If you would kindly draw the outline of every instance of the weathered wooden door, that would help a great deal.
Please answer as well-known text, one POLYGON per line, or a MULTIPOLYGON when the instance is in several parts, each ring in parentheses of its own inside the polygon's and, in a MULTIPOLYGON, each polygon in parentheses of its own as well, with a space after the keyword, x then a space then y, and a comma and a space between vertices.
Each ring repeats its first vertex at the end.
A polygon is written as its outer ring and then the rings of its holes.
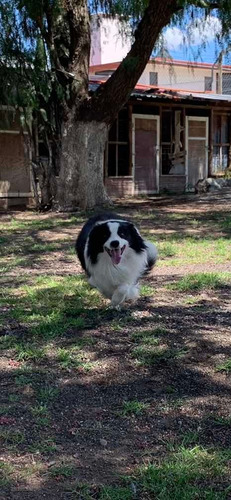
POLYGON ((138 194, 158 192, 159 188, 159 116, 153 115, 139 115, 133 114, 133 165, 134 187, 134 192, 138 194))
POLYGON ((208 117, 187 116, 186 119, 186 189, 189 191, 195 191, 195 186, 198 180, 206 178, 208 175, 208 117))

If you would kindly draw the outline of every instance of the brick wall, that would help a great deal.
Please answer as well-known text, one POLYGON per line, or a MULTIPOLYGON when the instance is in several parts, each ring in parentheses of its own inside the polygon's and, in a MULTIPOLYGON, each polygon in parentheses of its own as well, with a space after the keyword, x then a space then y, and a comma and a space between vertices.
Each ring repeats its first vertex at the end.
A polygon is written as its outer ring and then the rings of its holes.
POLYGON ((28 193, 31 191, 30 180, 30 173, 29 160, 25 158, 24 144, 22 134, 0 133, 0 192, 2 195, 14 193, 28 193))
POLYGON ((185 191, 186 181, 186 177, 184 176, 172 176, 168 175, 170 176, 160 176, 160 181, 159 188, 160 192, 166 189, 167 190, 174 193, 182 193, 185 191))
POLYGON ((105 179, 105 185, 107 192, 110 197, 115 197, 117 198, 127 196, 132 196, 133 194, 133 180, 132 178, 120 177, 111 177, 105 179))

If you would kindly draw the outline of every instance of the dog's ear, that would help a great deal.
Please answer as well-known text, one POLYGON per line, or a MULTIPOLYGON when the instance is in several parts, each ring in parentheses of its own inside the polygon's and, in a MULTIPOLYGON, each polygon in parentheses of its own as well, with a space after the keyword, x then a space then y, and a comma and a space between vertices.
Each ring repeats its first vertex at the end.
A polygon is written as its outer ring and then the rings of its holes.
POLYGON ((91 231, 89 235, 88 242, 88 246, 87 253, 93 264, 97 263, 98 254, 103 252, 104 250, 104 244, 106 240, 110 237, 110 231, 107 224, 101 224, 99 225, 95 225, 91 231))
POLYGON ((137 228, 133 223, 129 222, 129 233, 130 237, 129 239, 130 247, 138 253, 143 252, 141 251, 145 250, 146 246, 143 239, 140 234, 138 229, 137 228))

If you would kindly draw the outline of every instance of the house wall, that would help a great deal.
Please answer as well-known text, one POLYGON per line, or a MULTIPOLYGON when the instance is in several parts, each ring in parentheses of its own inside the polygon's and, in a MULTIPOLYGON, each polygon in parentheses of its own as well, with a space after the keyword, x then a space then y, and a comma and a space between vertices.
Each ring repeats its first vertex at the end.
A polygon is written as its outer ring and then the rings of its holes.
POLYGON ((13 205, 17 205, 21 204, 25 205, 29 203, 29 198, 32 197, 31 191, 30 174, 30 167, 29 160, 25 158, 23 136, 19 133, 0 133, 0 207, 6 208, 13 205))
MULTIPOLYGON (((155 115, 160 117, 160 157, 159 180, 158 192, 168 191, 174 193, 182 193, 189 188, 189 173, 187 170, 187 159, 191 150, 187 149, 187 145, 190 149, 194 133, 188 144, 186 128, 187 117, 193 117, 191 124, 195 122, 198 129, 198 135, 202 140, 198 142, 202 148, 200 152, 202 156, 198 160, 194 165, 196 170, 196 178, 194 185, 201 176, 201 166, 200 162, 204 157, 203 149, 205 141, 201 128, 201 124, 208 120, 208 144, 205 156, 206 160, 204 166, 209 175, 223 175, 227 166, 231 167, 231 106, 227 104, 218 106, 213 102, 197 105, 188 105, 183 102, 175 104, 170 102, 159 103, 158 106, 156 101, 152 103, 144 102, 134 101, 128 105, 133 115, 155 115), (171 149, 170 158, 173 164, 169 172, 163 174, 162 165, 162 155, 163 149, 166 145, 164 134, 166 133, 166 115, 163 123, 164 111, 173 115, 167 119, 168 127, 171 128, 175 123, 175 127, 170 139, 171 149), (177 140, 181 142, 181 149, 175 148, 177 134, 179 123, 181 128, 181 133, 177 140), (218 173, 217 160, 218 154, 220 154, 221 166, 218 173), (214 160, 214 143, 216 147, 216 154, 214 160), (178 163, 185 168, 179 169, 178 163), (176 175, 176 168, 180 171, 176 175), (181 116, 180 122, 178 119, 181 116)), ((106 177, 105 182, 106 188, 110 196, 115 197, 137 195, 134 179, 134 170, 131 177, 115 177, 117 176, 106 177)), ((132 151, 134 138, 134 134, 129 134, 129 150, 132 151)), ((146 182, 147 176, 144 172, 144 181, 146 182)), ((134 159, 132 159, 133 170, 134 168, 134 159)), ((128 128, 132 123, 128 121, 128 128)))
POLYGON ((98 16, 93 16, 91 24, 91 34, 92 40, 90 58, 90 65, 94 65, 110 63, 120 61, 126 56, 131 47, 131 38, 125 34, 128 33, 128 26, 126 33, 121 30, 121 22, 117 19, 110 19, 100 16, 100 24, 98 16))
POLYGON ((107 192, 110 197, 119 198, 121 197, 132 196, 134 191, 134 184, 133 179, 132 177, 128 178, 124 177, 114 177, 116 178, 111 177, 107 177, 105 180, 105 185, 107 192))
MULTIPOLYGON (((218 66, 215 70, 212 65, 193 62, 177 61, 176 60, 163 62, 156 59, 148 63, 138 82, 141 84, 150 85, 150 72, 158 72, 158 84, 167 87, 173 87, 184 90, 201 91, 205 91, 205 77, 212 78, 212 92, 217 93, 218 66)), ((92 41, 91 45, 90 66, 114 63, 119 63, 127 54, 131 48, 132 38, 125 33, 129 34, 129 26, 127 22, 126 26, 126 32, 119 19, 109 19, 102 15, 98 16, 93 16, 91 24, 91 33, 92 41)), ((223 66, 223 93, 230 94, 231 84, 231 80, 228 75, 231 71, 230 65, 229 66, 223 66)), ((98 67, 97 72, 102 71, 98 67)), ((105 72, 108 68, 102 68, 105 72)), ((90 69, 90 73, 95 74, 90 69)))
POLYGON ((166 190, 172 193, 182 193, 185 191, 186 185, 186 176, 173 176, 175 175, 164 176, 160 175, 159 184, 159 189, 160 193, 166 190))
MULTIPOLYGON (((179 89, 197 91, 205 91, 204 82, 205 77, 212 77, 212 72, 211 68, 198 67, 194 66, 189 66, 177 65, 174 61, 174 64, 166 63, 149 62, 139 80, 139 84, 150 85, 150 79, 149 72, 158 72, 158 86, 163 86, 167 88, 172 87, 179 89)), ((214 71, 212 89, 215 94, 216 91, 216 71, 214 71)))

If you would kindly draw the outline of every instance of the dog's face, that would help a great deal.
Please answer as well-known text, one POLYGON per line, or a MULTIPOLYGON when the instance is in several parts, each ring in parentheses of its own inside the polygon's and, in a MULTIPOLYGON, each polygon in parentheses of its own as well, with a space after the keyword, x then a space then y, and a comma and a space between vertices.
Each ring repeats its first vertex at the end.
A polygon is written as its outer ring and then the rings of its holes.
POLYGON ((143 241, 136 228, 131 222, 123 221, 109 220, 109 221, 97 223, 91 232, 89 237, 88 248, 88 254, 93 264, 96 263, 97 259, 99 253, 105 253, 109 259, 110 258, 113 265, 118 265, 121 261, 126 252, 128 246, 138 253, 144 250, 145 246, 143 241))

